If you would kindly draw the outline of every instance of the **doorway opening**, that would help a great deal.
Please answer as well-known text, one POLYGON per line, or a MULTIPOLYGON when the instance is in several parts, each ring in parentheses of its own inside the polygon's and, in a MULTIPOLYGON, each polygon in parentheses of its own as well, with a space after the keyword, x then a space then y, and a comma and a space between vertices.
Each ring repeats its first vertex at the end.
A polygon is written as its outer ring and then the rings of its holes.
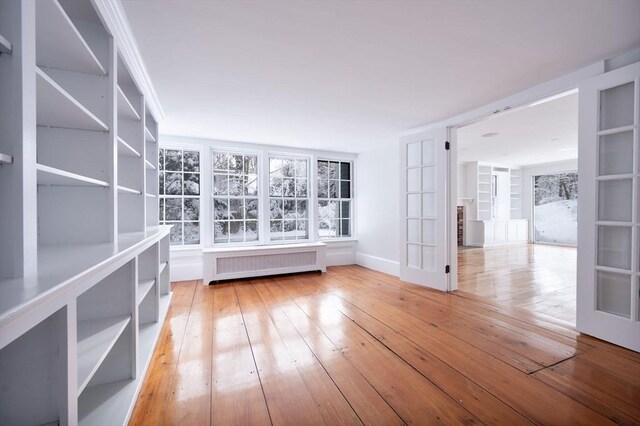
POLYGON ((457 209, 454 213, 457 226, 458 248, 457 290, 471 296, 491 300, 503 305, 525 309, 560 320, 574 326, 576 318, 576 258, 578 191, 578 100, 577 89, 455 128, 457 167, 457 209))

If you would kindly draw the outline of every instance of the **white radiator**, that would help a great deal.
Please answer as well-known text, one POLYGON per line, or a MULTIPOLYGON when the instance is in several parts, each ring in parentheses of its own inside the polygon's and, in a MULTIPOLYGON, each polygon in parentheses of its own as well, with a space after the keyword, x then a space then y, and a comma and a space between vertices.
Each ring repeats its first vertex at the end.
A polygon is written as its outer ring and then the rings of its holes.
POLYGON ((291 273, 307 271, 326 271, 326 244, 318 242, 316 243, 289 244, 242 247, 208 248, 203 249, 203 271, 204 283, 207 284, 213 281, 291 273))

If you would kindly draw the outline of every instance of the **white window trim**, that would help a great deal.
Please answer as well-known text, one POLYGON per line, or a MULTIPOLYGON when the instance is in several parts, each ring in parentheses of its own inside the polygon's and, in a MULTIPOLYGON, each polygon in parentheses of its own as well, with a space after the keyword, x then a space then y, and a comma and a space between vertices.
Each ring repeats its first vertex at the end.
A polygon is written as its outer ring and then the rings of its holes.
MULTIPOLYGON (((324 242, 357 241, 355 234, 357 228, 355 227, 356 214, 355 187, 356 189, 355 180, 355 159, 342 159, 338 157, 322 156, 316 156, 315 165, 314 169, 316 174, 315 188, 317 193, 317 162, 320 161, 351 163, 351 176, 350 180, 351 184, 350 210, 350 236, 346 237, 319 237, 319 228, 315 228, 317 234, 317 240, 324 242)), ((316 197, 315 205, 316 213, 316 221, 319 222, 318 206, 318 197, 316 197)), ((335 200, 342 200, 341 197, 335 200)), ((326 198, 322 200, 331 200, 326 198)))
MULTIPOLYGON (((203 193, 205 187, 205 183, 204 181, 206 173, 203 165, 204 161, 203 152, 204 150, 202 145, 183 143, 174 143, 170 142, 166 143, 162 142, 158 142, 158 152, 162 149, 166 150, 169 149, 193 151, 199 152, 200 164, 200 195, 198 196, 200 203, 199 215, 200 233, 200 244, 192 244, 170 245, 170 250, 180 251, 185 250, 192 250, 201 249, 206 246, 203 242, 205 222, 203 216, 204 208, 203 204, 204 200, 203 193)), ((160 174, 167 171, 163 168, 161 171, 158 166, 158 179, 160 179, 160 174)), ((158 197, 160 198, 160 193, 158 190, 158 197)), ((166 198, 166 194, 162 196, 166 198)), ((184 233, 183 235, 183 242, 184 240, 184 233)))

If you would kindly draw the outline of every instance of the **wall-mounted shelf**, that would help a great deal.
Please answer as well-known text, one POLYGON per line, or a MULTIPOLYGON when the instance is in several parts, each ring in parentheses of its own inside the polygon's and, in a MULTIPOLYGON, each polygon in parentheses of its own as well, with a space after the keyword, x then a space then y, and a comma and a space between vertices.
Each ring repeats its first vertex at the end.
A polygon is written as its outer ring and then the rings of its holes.
POLYGON ((150 161, 145 159, 145 164, 146 168, 152 170, 156 170, 156 168, 150 161))
POLYGON ((149 193, 144 194, 148 197, 152 198, 156 198, 157 196, 155 194, 149 193))
POLYGON ((120 193, 133 194, 137 195, 141 195, 142 193, 141 191, 130 188, 125 186, 119 185, 118 186, 118 192, 120 193))
POLYGON ((109 183, 96 179, 69 172, 52 167, 40 164, 36 164, 37 174, 37 181, 38 185, 61 186, 86 186, 109 187, 109 183))
POLYGON ((142 302, 149 292, 153 287, 157 280, 153 279, 149 279, 147 280, 141 280, 138 285, 137 297, 137 301, 138 305, 142 302))
POLYGON ((118 151, 119 155, 126 157, 131 157, 140 158, 141 154, 130 145, 123 139, 120 137, 118 137, 118 151))
MULTIPOLYGON (((37 124, 39 125, 77 129, 105 131, 109 130, 108 126, 86 108, 52 79, 41 68, 36 68, 37 112, 37 124)), ((47 3, 47 1, 37 3, 47 3)))
POLYGON ((131 320, 131 316, 118 316, 114 317, 82 321, 78 321, 77 339, 78 337, 78 394, 82 393, 99 366, 131 320))
POLYGON ((140 120, 140 116, 127 96, 120 86, 118 86, 118 116, 121 118, 138 121, 140 120))
POLYGON ((11 44, 4 36, 0 35, 0 53, 11 53, 12 49, 12 45, 11 44))
POLYGON ((105 70, 92 50, 58 1, 54 0, 36 1, 36 20, 37 24, 36 35, 36 61, 38 65, 61 69, 100 75, 106 74, 105 70))
POLYGON ((156 139, 151 132, 146 126, 145 128, 145 135, 146 141, 151 142, 156 142, 156 139))
POLYGON ((13 162, 13 157, 9 155, 0 153, 0 165, 3 164, 12 164, 13 162))

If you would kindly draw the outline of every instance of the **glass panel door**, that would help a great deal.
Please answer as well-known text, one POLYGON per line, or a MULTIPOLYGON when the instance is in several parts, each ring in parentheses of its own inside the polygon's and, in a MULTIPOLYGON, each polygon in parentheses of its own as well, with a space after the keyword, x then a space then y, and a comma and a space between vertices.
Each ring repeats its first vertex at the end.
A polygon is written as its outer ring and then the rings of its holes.
POLYGON ((638 128, 640 111, 638 97, 640 70, 640 64, 636 63, 591 79, 580 85, 579 159, 581 204, 579 215, 578 274, 578 307, 577 326, 580 331, 634 350, 640 350, 639 240, 640 228, 640 148, 638 140, 638 128))

